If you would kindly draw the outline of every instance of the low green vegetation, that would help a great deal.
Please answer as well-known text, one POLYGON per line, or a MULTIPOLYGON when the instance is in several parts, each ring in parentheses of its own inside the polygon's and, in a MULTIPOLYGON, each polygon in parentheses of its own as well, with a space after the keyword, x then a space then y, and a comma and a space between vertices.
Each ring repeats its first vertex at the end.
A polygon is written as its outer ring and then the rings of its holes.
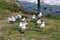
MULTIPOLYGON (((22 38, 26 40, 33 40, 31 39, 36 40, 40 40, 44 39, 53 40, 59 40, 60 38, 59 34, 60 36, 60 24, 59 26, 60 22, 57 18, 57 20, 46 18, 43 17, 42 20, 44 20, 46 23, 46 27, 42 30, 44 31, 40 31, 40 29, 38 27, 37 29, 34 22, 28 22, 28 25, 26 31, 25 29, 25 34, 20 34, 20 32, 18 30, 19 25, 18 27, 19 24, 17 23, 11 24, 7 24, 7 26, 5 27, 0 28, 0 32, 2 32, 3 36, 0 36, 1 38, 1 40, 5 39, 4 40, 10 39, 13 40, 18 40, 19 39, 20 40, 22 38), (48 20, 47 21, 47 19, 48 19, 48 20)), ((26 15, 25 13, 24 15, 26 15)), ((29 15, 28 13, 27 15, 29 15)))
POLYGON ((5 18, 7 14, 7 16, 11 14, 10 13, 12 14, 12 12, 19 12, 21 10, 21 6, 20 8, 16 3, 12 2, 11 3, 9 2, 4 1, 6 0, 1 0, 0 3, 0 20, 6 19, 5 18))
POLYGON ((0 9, 2 10, 6 10, 4 9, 9 10, 12 12, 17 12, 21 9, 20 8, 17 4, 13 3, 11 3, 4 1, 0 1, 0 9))
MULTIPOLYGON (((36 26, 35 26, 35 22, 29 22, 29 20, 28 20, 28 26, 27 26, 27 29, 25 30, 25 34, 20 34, 20 32, 18 31, 19 23, 10 24, 2 22, 3 25, 0 25, 0 26, 2 26, 2 27, 0 27, 0 40, 8 40, 9 38, 10 40, 60 40, 60 19, 56 17, 51 14, 49 14, 46 17, 42 17, 42 20, 46 22, 46 25, 45 28, 43 29, 43 31, 40 31, 40 29, 39 28, 36 28, 36 26)), ((20 10, 20 7, 17 6, 17 4, 14 3, 8 3, 8 2, 2 1, 2 0, 0 1, 0 22, 1 22, 1 20, 5 20, 5 19, 7 20, 6 18, 13 13, 12 12, 19 12, 17 11, 19 9, 20 10), (7 12, 7 10, 9 11, 7 12)), ((29 17, 31 17, 31 14, 28 14, 28 13, 24 14, 25 17, 29 18, 29 17)), ((1 24, 1 23, 0 24, 1 24)))
POLYGON ((60 18, 57 17, 52 14, 47 14, 46 17, 52 19, 60 19, 60 18))

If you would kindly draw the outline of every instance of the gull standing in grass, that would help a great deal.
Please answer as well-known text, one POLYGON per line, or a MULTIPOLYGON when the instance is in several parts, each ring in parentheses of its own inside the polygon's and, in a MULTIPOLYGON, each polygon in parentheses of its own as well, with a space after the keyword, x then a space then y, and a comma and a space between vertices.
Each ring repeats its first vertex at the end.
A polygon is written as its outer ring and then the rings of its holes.
POLYGON ((42 13, 41 12, 37 15, 39 19, 40 18, 42 17, 42 13))
POLYGON ((40 23, 41 25, 41 20, 39 18, 36 22, 37 27, 39 27, 40 23))
POLYGON ((28 22, 27 24, 27 19, 25 17, 21 20, 26 24, 27 27, 28 22))
POLYGON ((32 21, 36 19, 36 15, 32 15, 31 20, 32 21))
POLYGON ((14 16, 10 16, 12 17, 8 17, 8 22, 10 23, 14 23, 15 21, 15 20, 14 16))
POLYGON ((16 17, 16 19, 21 19, 22 17, 23 16, 18 14, 16 17))
POLYGON ((19 26, 19 30, 21 33, 25 33, 24 32, 26 28, 26 24, 27 25, 22 19, 22 22, 20 22, 19 26))
POLYGON ((42 23, 39 28, 40 28, 41 32, 45 26, 45 22, 42 22, 42 23))
POLYGON ((20 20, 22 17, 23 16, 18 14, 15 19, 17 20, 15 21, 20 21, 20 20))

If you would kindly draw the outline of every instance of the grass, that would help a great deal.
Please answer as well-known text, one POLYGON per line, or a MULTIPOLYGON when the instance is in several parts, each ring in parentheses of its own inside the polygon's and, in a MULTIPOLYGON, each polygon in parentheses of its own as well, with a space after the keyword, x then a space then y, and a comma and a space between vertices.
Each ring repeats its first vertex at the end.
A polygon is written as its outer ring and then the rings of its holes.
MULTIPOLYGON (((25 34, 24 35, 19 33, 18 28, 18 23, 11 24, 7 24, 5 27, 1 27, 0 30, 0 31, 2 34, 2 36, 0 36, 0 40, 5 40, 9 39, 14 40, 19 40, 23 38, 23 39, 28 40, 41 40, 46 38, 50 40, 60 40, 60 35, 59 37, 60 33, 60 20, 58 19, 51 18, 53 19, 46 17, 42 17, 42 20, 46 22, 46 26, 41 33, 39 28, 36 28, 35 23, 36 22, 28 22, 28 25, 26 31, 25 29, 25 34)), ((28 14, 24 14, 26 17, 30 17, 32 15, 28 14), (29 16, 27 16, 27 15, 28 15, 29 16)), ((0 15, 2 15, 3 17, 4 13, 3 13, 1 14, 0 15)), ((6 14, 6 16, 7 16, 7 15, 6 14)))
POLYGON ((42 30, 44 31, 40 32, 40 29, 36 28, 36 25, 35 27, 34 22, 28 22, 28 25, 26 31, 25 29, 25 34, 23 35, 19 33, 18 28, 18 23, 10 24, 9 24, 5 27, 1 28, 0 31, 3 32, 4 35, 3 35, 1 40, 3 39, 6 40, 4 39, 9 39, 9 38, 12 40, 17 40, 22 38, 26 40, 32 40, 30 39, 37 40, 44 39, 44 37, 45 37, 50 40, 59 40, 60 38, 59 34, 60 36, 59 32, 60 34, 60 24, 59 26, 60 22, 58 19, 54 21, 54 19, 44 18, 41 19, 49 22, 46 22, 46 27, 42 30), (52 22, 52 24, 50 23, 52 22), (48 19, 48 20, 47 21, 47 19, 48 19), (51 22, 50 21, 51 19, 51 22), (57 25, 58 25, 58 26, 57 27, 57 25), (13 39, 11 39, 11 38, 12 38, 13 39))
POLYGON ((60 18, 57 17, 52 14, 47 14, 45 17, 52 19, 59 19, 60 21, 60 18))
POLYGON ((0 9, 5 10, 3 9, 10 10, 12 12, 18 12, 20 8, 17 4, 13 3, 11 3, 4 1, 0 1, 0 9))
MULTIPOLYGON (((26 31, 25 29, 25 34, 20 34, 18 30, 18 25, 20 24, 16 23, 12 24, 2 23, 7 25, 4 25, 4 27, 0 27, 0 40, 9 40, 7 39, 14 40, 23 40, 21 39, 28 40, 44 40, 42 39, 47 40, 60 40, 60 19, 59 19, 56 17, 50 14, 49 13, 46 17, 42 17, 42 20, 46 22, 46 27, 42 30, 44 31, 40 31, 39 27, 38 29, 37 27, 36 29, 35 22, 28 22, 28 25, 26 31)), ((16 12, 19 8, 16 4, 12 3, 9 3, 1 0, 0 3, 0 20, 4 20, 10 15, 14 13, 11 12, 16 12), (8 13, 7 11, 8 9, 8 13), (7 6, 8 6, 8 7, 7 8, 7 6), (17 10, 16 11, 16 9, 17 9, 17 10)), ((28 18, 32 15, 27 13, 23 15, 26 16, 28 18)), ((0 21, 0 22, 1 22, 2 21, 0 21)))
POLYGON ((11 14, 14 12, 19 12, 21 9, 16 3, 12 2, 7 2, 4 0, 0 0, 0 20, 4 20, 7 16, 8 18, 8 14, 9 16, 11 12, 11 14))

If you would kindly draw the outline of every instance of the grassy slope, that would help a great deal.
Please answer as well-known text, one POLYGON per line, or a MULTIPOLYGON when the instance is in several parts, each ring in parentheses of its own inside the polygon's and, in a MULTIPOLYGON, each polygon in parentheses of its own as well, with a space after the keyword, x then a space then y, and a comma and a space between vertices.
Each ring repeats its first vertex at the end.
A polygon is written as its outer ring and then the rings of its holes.
MULTIPOLYGON (((43 16, 42 20, 46 22, 46 26, 42 32, 39 32, 41 31, 37 28, 36 27, 34 24, 34 22, 28 22, 28 24, 25 34, 23 35, 18 32, 18 23, 11 24, 7 24, 6 26, 1 28, 0 30, 3 35, 1 35, 1 38, 6 40, 10 38, 11 40, 17 40, 22 38, 26 40, 32 40, 30 39, 37 40, 47 39, 50 40, 60 40, 60 20, 56 19, 44 18, 43 16), (11 38, 12 38, 13 39, 11 39, 11 38)), ((27 15, 29 15, 28 13, 27 15)), ((25 13, 25 15, 26 15, 26 14, 25 13)))
MULTIPOLYGON (((20 40, 20 39, 25 39, 25 40, 42 40, 45 39, 45 40, 60 40, 60 19, 56 19, 56 18, 47 18, 47 17, 42 17, 42 20, 46 22, 46 26, 44 29, 41 33, 39 29, 35 27, 34 22, 28 22, 28 25, 25 34, 23 35, 23 34, 21 34, 18 32, 18 23, 14 23, 14 24, 7 24, 7 23, 2 23, 7 25, 4 25, 5 26, 0 28, 0 40, 7 40, 7 39, 10 39, 10 40, 20 40)), ((4 18, 7 18, 7 14, 8 16, 11 15, 12 12, 11 11, 10 9, 3 9, 5 4, 3 3, 3 4, 0 4, 1 7, 0 9, 1 12, 0 12, 0 20, 3 20, 4 18), (1 5, 3 5, 2 7, 1 5), (8 13, 7 10, 8 10, 8 13)), ((28 15, 29 18, 31 15, 28 14, 24 14, 26 16, 28 15)), ((13 4, 9 5, 10 6, 12 5, 13 6, 13 4)), ((10 3, 9 3, 10 4, 10 3)), ((6 4, 7 5, 7 4, 6 4)), ((9 8, 9 7, 8 8, 9 8)))
POLYGON ((4 0, 0 0, 0 20, 6 19, 4 18, 10 15, 13 13, 11 12, 19 12, 20 8, 18 5, 13 2, 8 1, 10 2, 8 2, 4 0), (10 14, 10 13, 11 13, 11 14, 10 14), (7 16, 6 16, 6 15, 7 15, 7 16))

